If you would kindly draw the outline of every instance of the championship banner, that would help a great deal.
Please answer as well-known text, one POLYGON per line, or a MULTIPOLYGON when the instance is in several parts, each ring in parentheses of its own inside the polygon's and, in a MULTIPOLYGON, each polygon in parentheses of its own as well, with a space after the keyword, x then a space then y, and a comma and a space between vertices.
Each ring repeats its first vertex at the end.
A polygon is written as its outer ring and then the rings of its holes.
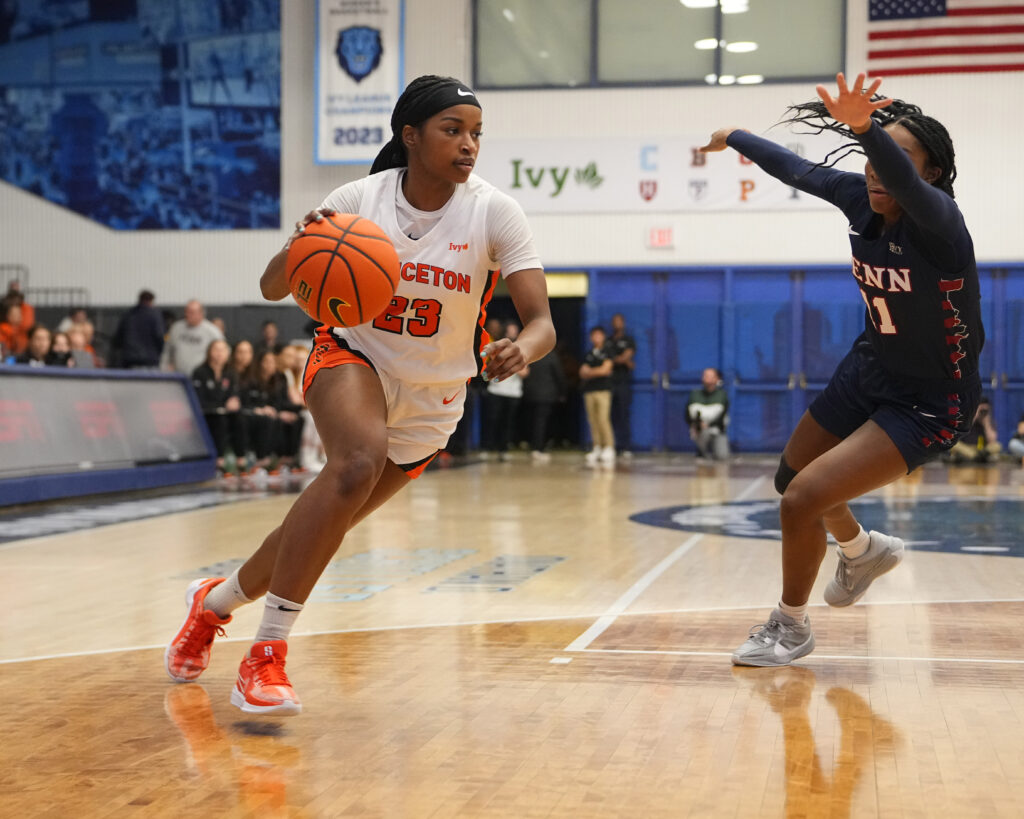
POLYGON ((318 0, 316 51, 315 103, 316 107, 315 159, 316 163, 370 163, 391 135, 390 116, 404 85, 404 0, 318 0))
MULTIPOLYGON (((475 171, 481 177, 516 199, 527 213, 739 211, 832 209, 832 205, 777 181, 733 149, 703 155, 697 148, 707 143, 708 134, 659 138, 602 138, 558 140, 483 140, 475 171)), ((774 140, 796 153, 817 162, 840 143, 828 135, 815 136, 780 134, 774 140)))

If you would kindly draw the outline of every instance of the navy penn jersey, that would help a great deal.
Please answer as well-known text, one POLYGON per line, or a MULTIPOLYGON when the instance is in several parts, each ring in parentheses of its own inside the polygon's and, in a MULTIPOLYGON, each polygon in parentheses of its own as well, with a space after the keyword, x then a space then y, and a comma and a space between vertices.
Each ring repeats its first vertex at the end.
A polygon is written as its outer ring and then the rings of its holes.
POLYGON ((888 372, 916 380, 953 382, 977 378, 978 359, 984 343, 978 277, 973 244, 959 209, 949 195, 921 179, 908 155, 874 122, 869 130, 856 138, 888 192, 904 211, 898 222, 886 229, 882 217, 871 210, 864 175, 817 166, 772 142, 742 131, 734 131, 726 142, 782 182, 837 205, 848 219, 853 272, 866 306, 865 335, 888 372))

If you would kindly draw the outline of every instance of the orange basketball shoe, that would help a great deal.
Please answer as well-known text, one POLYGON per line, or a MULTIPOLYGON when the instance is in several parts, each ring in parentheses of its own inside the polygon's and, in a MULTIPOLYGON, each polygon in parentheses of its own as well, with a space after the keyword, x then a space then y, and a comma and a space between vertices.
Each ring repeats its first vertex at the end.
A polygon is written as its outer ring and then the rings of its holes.
POLYGON ((231 621, 231 616, 221 620, 213 611, 204 609, 205 598, 212 588, 223 582, 225 578, 207 578, 194 581, 187 588, 186 595, 187 615, 179 631, 165 651, 165 668, 171 679, 177 682, 189 682, 197 679, 209 664, 211 646, 215 636, 224 634, 223 626, 231 621))
POLYGON ((285 669, 287 643, 282 639, 254 643, 241 663, 235 686, 231 694, 231 703, 247 713, 278 715, 290 715, 301 713, 301 704, 288 679, 285 669))

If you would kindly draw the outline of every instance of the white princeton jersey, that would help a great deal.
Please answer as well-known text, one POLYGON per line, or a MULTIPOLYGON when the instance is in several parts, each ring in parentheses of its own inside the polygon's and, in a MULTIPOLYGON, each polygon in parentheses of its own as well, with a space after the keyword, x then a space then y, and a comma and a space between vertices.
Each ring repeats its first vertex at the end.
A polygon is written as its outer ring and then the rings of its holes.
POLYGON ((515 202, 475 175, 457 188, 434 225, 419 239, 410 239, 400 227, 397 206, 400 184, 405 168, 386 170, 336 189, 322 204, 339 212, 357 213, 379 225, 392 241, 400 261, 400 280, 389 308, 372 322, 349 328, 332 328, 333 334, 350 348, 364 354, 377 368, 395 379, 422 384, 455 384, 478 374, 481 364, 480 351, 485 342, 483 327, 485 311, 497 281, 499 265, 505 265, 502 276, 539 265, 522 211, 515 202), (495 196, 506 199, 498 210, 512 230, 498 230, 487 222, 497 210, 490 206, 495 196))

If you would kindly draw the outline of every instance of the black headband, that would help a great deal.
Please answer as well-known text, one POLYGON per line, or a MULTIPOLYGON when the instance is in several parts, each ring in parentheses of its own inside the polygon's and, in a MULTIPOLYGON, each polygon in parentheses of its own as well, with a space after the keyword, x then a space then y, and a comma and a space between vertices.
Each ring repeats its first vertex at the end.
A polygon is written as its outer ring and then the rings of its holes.
POLYGON ((391 119, 392 139, 381 149, 370 170, 371 174, 391 168, 406 166, 407 159, 402 137, 402 131, 406 125, 417 126, 449 107, 460 105, 471 105, 481 108, 474 92, 467 86, 453 78, 429 75, 415 79, 405 90, 396 103, 391 119))

